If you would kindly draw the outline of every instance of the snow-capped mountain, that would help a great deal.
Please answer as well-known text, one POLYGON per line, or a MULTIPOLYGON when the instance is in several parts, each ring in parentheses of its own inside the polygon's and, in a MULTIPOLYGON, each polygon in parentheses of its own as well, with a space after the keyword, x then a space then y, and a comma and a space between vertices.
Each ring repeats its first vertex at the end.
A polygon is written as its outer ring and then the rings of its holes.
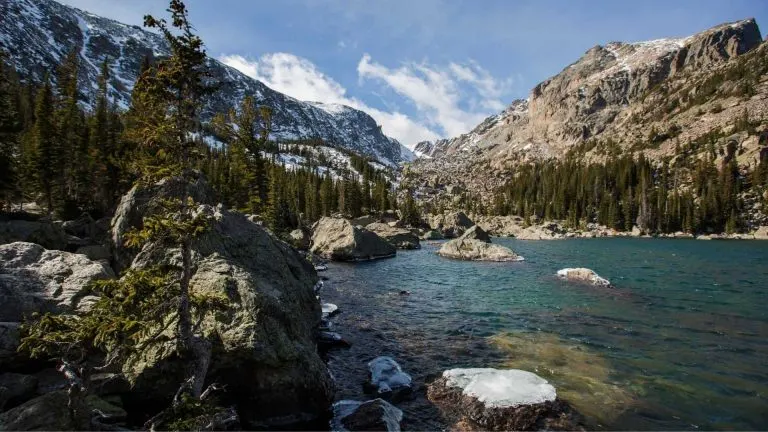
MULTIPOLYGON (((80 77, 81 99, 86 106, 95 100, 97 78, 103 61, 107 58, 111 65, 110 94, 119 107, 129 107, 131 90, 136 80, 141 61, 147 55, 157 58, 169 55, 169 49, 163 38, 138 26, 127 25, 49 0, 0 0, 0 48, 10 54, 10 61, 24 78, 40 81, 48 74, 55 80, 55 67, 72 49, 78 49, 81 58, 80 77)), ((395 140, 386 136, 373 118, 363 112, 343 105, 303 102, 273 90, 262 83, 214 59, 208 59, 211 72, 220 89, 206 101, 205 116, 209 117, 218 112, 224 112, 236 105, 247 95, 254 96, 259 104, 270 106, 273 111, 273 140, 311 139, 319 138, 332 145, 344 148, 373 158, 392 167, 413 157, 412 153, 395 140)))

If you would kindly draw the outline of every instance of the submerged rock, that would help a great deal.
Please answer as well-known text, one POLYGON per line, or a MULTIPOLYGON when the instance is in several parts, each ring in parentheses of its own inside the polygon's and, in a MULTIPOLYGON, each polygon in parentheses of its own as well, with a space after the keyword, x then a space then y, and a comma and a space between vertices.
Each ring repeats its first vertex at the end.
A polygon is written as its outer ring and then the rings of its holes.
POLYGON ((474 239, 459 238, 444 243, 438 252, 438 255, 448 258, 463 260, 480 261, 508 262, 513 261, 522 261, 524 258, 516 254, 511 250, 505 247, 474 239))
POLYGON ((56 250, 47 250, 38 244, 19 242, 0 246, 0 296, 2 303, 0 310, 0 322, 19 322, 34 312, 73 312, 86 309, 95 298, 88 293, 87 286, 92 281, 114 277, 112 270, 103 262, 93 261, 82 255, 56 250))
POLYGON ((562 279, 568 281, 585 283, 597 286, 612 286, 610 281, 599 276, 597 273, 590 269, 584 268, 566 268, 558 271, 557 276, 562 279))
POLYGON ((339 333, 326 330, 322 330, 318 332, 318 343, 326 347, 342 347, 347 348, 352 345, 339 334, 339 333))
POLYGON ((446 412, 449 417, 454 417, 473 430, 571 430, 576 428, 576 424, 567 405, 558 399, 555 388, 544 379, 530 372, 513 369, 471 368, 445 370, 444 375, 428 386, 428 398, 446 412))
POLYGON ((312 245, 310 251, 323 258, 339 261, 357 261, 391 257, 395 256, 396 248, 374 233, 362 228, 353 225, 345 219, 337 218, 323 217, 313 227, 312 245))
POLYGON ((416 249, 420 248, 419 237, 409 230, 383 223, 373 223, 366 226, 366 229, 373 232, 386 241, 397 248, 402 249, 416 249))
POLYGON ((333 418, 330 423, 330 427, 332 431, 381 431, 396 432, 400 431, 400 423, 404 415, 401 410, 382 399, 375 399, 370 401, 362 402, 350 400, 342 400, 333 404, 333 418))
POLYGON ((381 397, 388 399, 397 400, 411 393, 412 389, 412 380, 411 376, 404 372, 396 361, 390 357, 384 356, 376 358, 368 363, 370 377, 365 387, 369 391, 375 391, 381 397))

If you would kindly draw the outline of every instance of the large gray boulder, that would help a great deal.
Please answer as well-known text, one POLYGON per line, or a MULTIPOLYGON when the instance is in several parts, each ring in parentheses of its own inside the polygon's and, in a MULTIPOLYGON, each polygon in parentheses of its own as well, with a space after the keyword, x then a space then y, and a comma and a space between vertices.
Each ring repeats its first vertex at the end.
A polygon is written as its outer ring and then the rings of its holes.
POLYGON ((152 185, 137 184, 123 197, 117 207, 111 223, 111 244, 113 251, 113 267, 119 273, 130 266, 135 256, 139 252, 125 246, 125 235, 132 229, 143 227, 143 218, 153 214, 162 209, 163 201, 181 197, 184 192, 198 204, 215 204, 215 194, 202 175, 196 174, 192 182, 180 177, 172 177, 163 179, 152 185))
POLYGON ((445 238, 456 238, 461 236, 468 229, 476 224, 463 212, 458 211, 430 217, 429 219, 430 227, 441 232, 445 238))
MULTIPOLYGON (((321 309, 312 289, 318 279, 311 264, 293 249, 241 214, 202 204, 196 211, 204 213, 212 220, 210 229, 194 241, 192 246, 193 272, 190 285, 193 294, 226 298, 226 310, 194 317, 195 332, 210 342, 213 348, 208 381, 227 385, 227 393, 237 404, 237 410, 244 427, 250 429, 297 428, 304 422, 324 417, 332 400, 332 382, 325 365, 318 354, 314 338, 314 329, 321 321, 321 309)), ((175 339, 163 343, 153 344, 139 354, 130 358, 123 368, 134 394, 144 403, 168 404, 183 378, 185 366, 178 358, 175 339)), ((135 268, 146 268, 154 265, 180 262, 179 250, 149 243, 137 254, 131 265, 135 268)), ((115 229, 123 231, 131 227, 119 222, 115 229)), ((134 191, 134 195, 144 195, 145 191, 134 191)))
POLYGON ((16 220, 0 221, 0 244, 6 244, 16 242, 23 242, 36 243, 48 249, 64 250, 67 246, 68 242, 68 237, 62 228, 58 225, 44 219, 36 221, 16 220))
POLYGON ((0 246, 0 318, 0 322, 19 322, 34 312, 73 312, 87 308, 94 298, 88 294, 86 287, 92 281, 114 277, 114 273, 105 263, 93 261, 83 255, 55 250, 47 250, 38 244, 19 242, 0 246))
POLYGON ((420 245, 418 236, 409 230, 402 228, 394 227, 389 224, 376 222, 378 223, 367 224, 366 229, 374 233, 392 245, 399 249, 416 249, 420 248, 420 245))
POLYGON ((437 253, 443 257, 461 260, 478 261, 509 262, 507 261, 522 261, 524 258, 516 254, 511 250, 505 247, 474 239, 469 239, 460 238, 445 242, 437 253))
POLYGON ((357 261, 391 257, 395 255, 396 248, 371 231, 352 225, 347 219, 323 217, 313 227, 312 245, 310 251, 323 258, 339 261, 357 261))
POLYGON ((449 419, 460 422, 464 430, 579 430, 578 422, 567 405, 558 399, 555 388, 544 379, 530 372, 512 369, 470 368, 445 370, 442 376, 428 386, 428 398, 444 411, 449 419))

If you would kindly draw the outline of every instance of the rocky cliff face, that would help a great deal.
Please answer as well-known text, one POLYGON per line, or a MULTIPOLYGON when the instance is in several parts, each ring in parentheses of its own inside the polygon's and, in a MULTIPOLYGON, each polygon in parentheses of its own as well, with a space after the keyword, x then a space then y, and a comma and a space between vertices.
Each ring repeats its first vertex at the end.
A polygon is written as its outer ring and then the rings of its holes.
MULTIPOLYGON (((160 36, 136 26, 127 25, 60 4, 52 0, 3 0, 0 5, 0 48, 10 54, 10 61, 22 75, 36 81, 41 81, 73 49, 79 50, 81 63, 80 72, 80 91, 83 104, 91 105, 95 99, 97 79, 102 61, 109 59, 111 66, 110 95, 121 108, 126 109, 130 103, 130 93, 136 80, 141 61, 146 56, 157 58, 169 55, 169 48, 160 36)), ((214 113, 223 112, 236 105, 247 95, 254 96, 259 104, 270 106, 273 110, 273 139, 286 140, 319 138, 329 143, 376 159, 386 164, 394 166, 410 154, 397 141, 384 135, 373 118, 363 112, 341 105, 302 102, 271 89, 265 85, 213 59, 209 59, 211 72, 220 89, 206 100, 205 117, 210 118, 214 113)))
MULTIPOLYGON (((459 183, 476 195, 488 193, 514 175, 514 165, 528 161, 562 157, 575 150, 592 159, 599 159, 609 153, 610 147, 619 152, 643 151, 650 158, 674 157, 678 142, 694 141, 712 133, 726 136, 736 133, 735 124, 746 115, 758 132, 768 126, 768 80, 763 69, 768 49, 753 18, 717 26, 689 37, 633 43, 614 42, 591 48, 582 57, 553 77, 536 86, 526 101, 516 100, 502 113, 488 118, 471 132, 452 139, 421 143, 415 149, 423 157, 412 166, 404 184, 419 187, 427 185, 433 189, 459 183)), ((739 162, 746 165, 759 156, 758 137, 742 132, 736 143, 745 150, 739 153, 739 162)))

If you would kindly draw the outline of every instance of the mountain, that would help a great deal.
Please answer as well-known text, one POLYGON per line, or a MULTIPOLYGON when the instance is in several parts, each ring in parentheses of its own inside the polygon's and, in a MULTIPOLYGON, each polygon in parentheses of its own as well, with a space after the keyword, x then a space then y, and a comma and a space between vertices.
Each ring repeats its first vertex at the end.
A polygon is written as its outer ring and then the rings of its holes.
POLYGON ((715 139, 721 160, 727 141, 737 140, 740 165, 754 165, 762 147, 759 132, 768 128, 768 42, 764 42, 754 18, 723 24, 686 38, 630 43, 613 42, 591 48, 577 61, 567 66, 559 73, 534 87, 526 100, 516 100, 502 113, 488 118, 469 133, 451 139, 419 143, 414 150, 423 157, 409 168, 410 186, 459 184, 476 194, 488 194, 515 175, 515 167, 521 163, 562 158, 576 153, 588 160, 604 160, 610 154, 639 152, 656 161, 677 157, 698 158, 704 155, 703 141, 715 139), (682 146, 687 148, 685 155, 679 155, 682 146))
MULTIPOLYGON (((136 80, 141 61, 146 56, 157 58, 169 55, 169 47, 161 36, 136 26, 127 25, 49 0, 0 0, 0 49, 10 53, 10 61, 22 76, 40 82, 73 48, 80 52, 80 88, 82 103, 89 107, 95 99, 97 78, 103 61, 107 58, 111 65, 110 94, 120 108, 126 109, 130 103, 130 93, 136 80)), ((371 157, 393 168, 402 161, 412 159, 412 154, 395 140, 385 135, 373 118, 363 112, 343 105, 303 102, 273 90, 262 83, 214 59, 208 59, 210 70, 220 88, 205 101, 204 120, 235 106, 247 95, 255 96, 257 103, 271 107, 273 111, 273 139, 282 140, 322 139, 329 144, 371 157)))

